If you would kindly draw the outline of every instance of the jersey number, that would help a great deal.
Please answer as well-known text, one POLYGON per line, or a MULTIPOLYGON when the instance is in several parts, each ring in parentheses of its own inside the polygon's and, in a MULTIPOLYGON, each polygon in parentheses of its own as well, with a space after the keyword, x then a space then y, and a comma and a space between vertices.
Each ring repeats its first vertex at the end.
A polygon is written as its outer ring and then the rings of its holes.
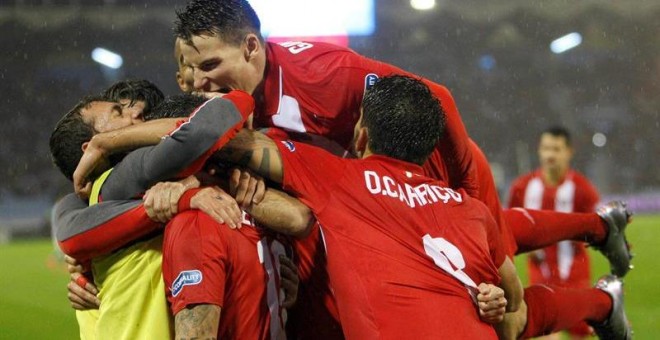
POLYGON ((268 239, 264 237, 257 244, 257 250, 260 261, 263 265, 268 276, 267 287, 267 299, 270 315, 270 339, 277 339, 285 338, 284 326, 286 322, 286 312, 281 305, 284 299, 284 292, 280 288, 280 283, 281 279, 280 274, 280 264, 279 259, 280 255, 287 255, 284 246, 276 240, 269 243, 268 239))
POLYGON ((313 44, 305 42, 295 41, 290 41, 286 42, 280 43, 280 45, 286 48, 288 48, 289 52, 293 54, 297 54, 314 46, 313 45, 313 44))
POLYGON ((453 244, 443 238, 432 238, 428 233, 423 238, 423 243, 426 254, 433 259, 434 263, 439 267, 460 281, 467 286, 472 287, 478 287, 475 283, 463 270, 466 266, 464 258, 460 250, 453 244))

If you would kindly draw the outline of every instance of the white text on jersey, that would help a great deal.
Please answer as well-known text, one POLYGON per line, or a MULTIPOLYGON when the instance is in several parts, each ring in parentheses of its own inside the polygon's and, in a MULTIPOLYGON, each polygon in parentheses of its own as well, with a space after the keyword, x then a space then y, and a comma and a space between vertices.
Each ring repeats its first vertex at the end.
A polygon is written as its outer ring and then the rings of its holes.
POLYGON ((412 208, 416 206, 423 206, 441 201, 446 204, 451 200, 458 202, 462 202, 462 196, 457 192, 449 188, 442 187, 435 185, 430 185, 425 183, 414 187, 407 183, 400 184, 395 182, 390 176, 380 176, 374 171, 365 171, 364 175, 366 187, 371 194, 388 196, 392 198, 397 198, 412 208))

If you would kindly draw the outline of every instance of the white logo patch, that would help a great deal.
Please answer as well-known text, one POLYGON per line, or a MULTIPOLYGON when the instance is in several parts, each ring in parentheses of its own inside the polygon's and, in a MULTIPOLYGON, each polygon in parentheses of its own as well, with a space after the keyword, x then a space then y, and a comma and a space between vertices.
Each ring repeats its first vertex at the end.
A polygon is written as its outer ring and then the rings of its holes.
POLYGON ((172 294, 173 296, 177 296, 182 290, 184 286, 191 285, 196 285, 202 282, 203 278, 201 271, 197 270, 187 270, 179 273, 178 277, 174 281, 171 288, 172 294))

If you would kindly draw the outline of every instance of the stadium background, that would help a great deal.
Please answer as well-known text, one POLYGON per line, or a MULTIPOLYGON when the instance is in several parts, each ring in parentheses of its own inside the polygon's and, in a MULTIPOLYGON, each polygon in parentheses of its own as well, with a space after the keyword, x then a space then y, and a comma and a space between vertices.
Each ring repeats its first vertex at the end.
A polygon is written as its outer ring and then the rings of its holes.
MULTIPOLYGON (((345 44, 363 55, 383 60, 446 85, 452 90, 470 135, 480 144, 490 159, 499 188, 504 194, 512 178, 536 166, 535 148, 539 131, 551 124, 563 124, 573 131, 577 150, 574 165, 595 183, 605 198, 626 198, 638 215, 630 230, 630 238, 634 244, 636 269, 626 280, 627 308, 638 339, 649 339, 660 331, 660 299, 655 289, 660 279, 655 263, 660 254, 656 244, 660 237, 660 195, 660 20, 660 0, 581 1, 471 0, 416 0, 252 1, 273 35, 283 32, 289 36, 273 38, 279 40, 309 35, 345 44), (551 49, 551 43, 570 33, 578 33, 581 43, 569 50, 551 49), (277 30, 278 21, 269 18, 280 18, 290 26, 277 30), (429 10, 413 9, 425 3, 435 3, 429 10), (345 27, 333 27, 336 22, 346 23, 345 27), (355 10, 355 15, 340 16, 355 10)), ((48 153, 48 137, 56 121, 83 95, 98 92, 116 80, 128 77, 151 79, 169 95, 177 92, 171 28, 175 7, 182 7, 186 0, 1 0, 0 5, 0 88, 3 122, 0 126, 0 323, 0 338, 75 338, 76 324, 65 299, 66 275, 49 241, 50 207, 57 198, 71 190, 70 185, 51 165, 48 153), (122 64, 115 69, 92 59, 92 51, 100 46, 122 57, 122 64)), ((605 273, 605 264, 595 255, 594 274, 605 273)))

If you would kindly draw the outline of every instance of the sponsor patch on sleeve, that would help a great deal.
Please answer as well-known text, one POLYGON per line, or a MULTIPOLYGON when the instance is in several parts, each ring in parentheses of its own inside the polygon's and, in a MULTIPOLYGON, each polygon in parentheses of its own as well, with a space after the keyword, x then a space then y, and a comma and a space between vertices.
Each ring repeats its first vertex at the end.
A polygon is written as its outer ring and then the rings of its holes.
POLYGON ((294 152, 295 150, 295 144, 292 142, 288 140, 284 141, 281 141, 281 142, 290 152, 294 152))
POLYGON ((202 282, 203 278, 201 271, 197 270, 187 270, 179 273, 179 274, 172 284, 171 290, 173 296, 176 296, 182 291, 183 287, 190 285, 196 285, 202 282))
POLYGON ((379 78, 376 74, 372 73, 370 73, 365 76, 365 86, 364 84, 365 91, 370 89, 376 82, 379 78))

